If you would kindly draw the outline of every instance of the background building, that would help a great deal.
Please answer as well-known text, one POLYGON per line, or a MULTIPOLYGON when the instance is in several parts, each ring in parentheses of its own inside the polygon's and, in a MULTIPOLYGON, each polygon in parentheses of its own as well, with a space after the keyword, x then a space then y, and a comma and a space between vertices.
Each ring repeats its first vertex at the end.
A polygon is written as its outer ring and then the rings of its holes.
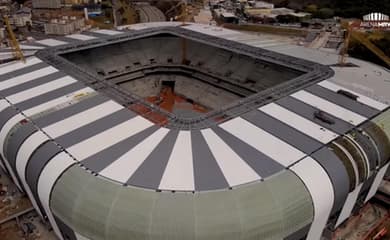
POLYGON ((206 25, 163 22, 128 26, 133 31, 101 30, 36 41, 48 48, 27 59, 27 64, 16 62, 0 67, 1 94, 5 99, 0 100, 0 166, 7 171, 15 182, 29 197, 38 213, 49 222, 60 239, 127 239, 191 239, 256 240, 260 239, 317 240, 329 233, 358 211, 375 193, 389 166, 390 152, 390 109, 386 101, 377 100, 382 93, 388 96, 388 73, 375 65, 352 59, 360 67, 350 68, 333 67, 338 55, 286 43, 206 25), (372 87, 378 95, 369 95, 354 85, 359 83, 372 87), (184 37, 186 54, 181 51, 184 37))
POLYGON ((73 16, 71 17, 64 16, 62 19, 51 19, 49 23, 45 23, 44 26, 45 34, 54 35, 66 35, 71 34, 78 31, 84 30, 86 25, 85 24, 85 19, 83 18, 77 18, 73 16))
POLYGON ((32 0, 32 4, 33 8, 54 9, 60 8, 61 6, 61 0, 32 0))

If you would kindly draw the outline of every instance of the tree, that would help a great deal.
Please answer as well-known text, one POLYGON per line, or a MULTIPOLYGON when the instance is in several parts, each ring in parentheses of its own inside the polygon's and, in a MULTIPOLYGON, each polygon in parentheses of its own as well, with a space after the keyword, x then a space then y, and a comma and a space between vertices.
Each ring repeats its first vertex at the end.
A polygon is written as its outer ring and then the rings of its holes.
POLYGON ((315 14, 318 10, 318 6, 315 4, 311 4, 307 6, 306 5, 305 11, 310 13, 315 14))
POLYGON ((283 0, 278 4, 277 3, 276 7, 288 7, 288 6, 290 2, 289 0, 283 0))
POLYGON ((318 18, 325 19, 334 17, 335 13, 336 12, 332 9, 328 8, 322 8, 318 10, 317 16, 318 18))
POLYGON ((298 22, 298 19, 296 17, 289 15, 278 15, 276 18, 279 23, 293 23, 298 22))

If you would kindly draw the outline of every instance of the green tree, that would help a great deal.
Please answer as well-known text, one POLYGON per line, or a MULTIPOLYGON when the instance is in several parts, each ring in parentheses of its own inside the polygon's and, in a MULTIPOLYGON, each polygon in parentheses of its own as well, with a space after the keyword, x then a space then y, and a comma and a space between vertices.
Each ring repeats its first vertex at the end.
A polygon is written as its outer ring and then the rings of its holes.
POLYGON ((317 17, 320 18, 324 19, 328 18, 332 18, 335 14, 335 11, 333 9, 329 8, 321 8, 317 13, 317 17))
POLYGON ((310 13, 315 14, 318 10, 318 6, 315 4, 311 4, 307 6, 306 5, 305 11, 310 13))

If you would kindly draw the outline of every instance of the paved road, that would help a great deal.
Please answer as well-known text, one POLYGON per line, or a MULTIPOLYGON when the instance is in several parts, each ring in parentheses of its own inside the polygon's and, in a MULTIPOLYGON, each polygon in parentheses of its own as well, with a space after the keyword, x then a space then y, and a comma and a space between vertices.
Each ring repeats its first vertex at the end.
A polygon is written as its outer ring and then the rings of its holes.
POLYGON ((138 5, 137 9, 139 10, 140 17, 140 21, 141 23, 150 22, 156 22, 165 21, 166 19, 165 15, 156 7, 152 6, 148 4, 141 4, 143 5, 138 5))

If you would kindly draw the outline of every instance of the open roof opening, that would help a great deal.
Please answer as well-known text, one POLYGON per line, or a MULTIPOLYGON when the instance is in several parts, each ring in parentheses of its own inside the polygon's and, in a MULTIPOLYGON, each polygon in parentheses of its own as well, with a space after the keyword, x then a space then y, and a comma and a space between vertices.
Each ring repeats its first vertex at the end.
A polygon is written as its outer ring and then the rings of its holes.
POLYGON ((117 102, 157 124, 176 129, 203 129, 235 117, 295 92, 332 76, 334 73, 330 67, 263 49, 177 27, 163 27, 159 28, 131 31, 118 35, 49 48, 38 52, 36 56, 117 102))
POLYGON ((73 52, 61 55, 66 59, 118 86, 122 89, 143 99, 179 117, 190 118, 221 108, 238 100, 247 97, 298 77, 303 73, 280 65, 268 63, 255 58, 214 46, 170 34, 158 34, 156 35, 132 40, 73 52))

